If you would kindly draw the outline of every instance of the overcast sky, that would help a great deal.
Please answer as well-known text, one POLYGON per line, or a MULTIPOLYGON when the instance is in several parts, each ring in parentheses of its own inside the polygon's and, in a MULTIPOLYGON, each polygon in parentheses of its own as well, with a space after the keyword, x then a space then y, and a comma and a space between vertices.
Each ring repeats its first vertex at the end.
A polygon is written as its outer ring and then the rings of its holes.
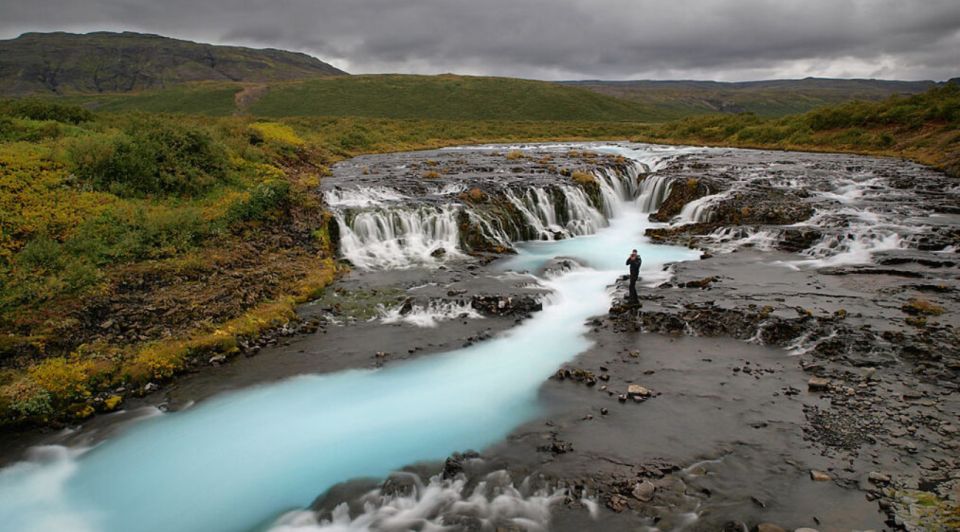
POLYGON ((454 73, 511 76, 542 79, 694 79, 743 80, 816 76, 943 80, 960 75, 960 0, 258 0, 1 0, 0 5, 0 38, 12 38, 26 31, 64 31, 127 30, 147 32, 205 42, 305 51, 351 73, 454 73))

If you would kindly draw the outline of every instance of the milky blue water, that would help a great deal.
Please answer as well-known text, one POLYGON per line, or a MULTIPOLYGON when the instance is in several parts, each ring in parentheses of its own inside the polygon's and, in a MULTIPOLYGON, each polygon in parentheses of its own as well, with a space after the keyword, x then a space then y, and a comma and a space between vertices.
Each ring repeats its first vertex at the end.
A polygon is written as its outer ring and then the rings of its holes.
POLYGON ((662 266, 667 262, 695 259, 698 253, 684 248, 652 245, 641 235, 649 224, 635 206, 625 205, 610 226, 589 237, 527 245, 503 267, 535 271, 555 256, 571 257, 588 266, 540 281, 553 290, 542 311, 514 329, 479 345, 375 370, 356 370, 324 375, 306 375, 273 384, 219 396, 187 410, 141 421, 120 435, 80 455, 61 448, 51 448, 47 460, 23 462, 0 471, 0 529, 14 531, 169 532, 263 530, 282 512, 305 506, 331 485, 356 477, 380 477, 415 461, 438 459, 469 448, 480 449, 503 439, 512 429, 538 415, 537 389, 558 367, 588 348, 586 318, 605 313, 610 303, 608 287, 622 272, 629 249, 639 248, 644 261, 642 275, 649 285, 663 280, 662 266))

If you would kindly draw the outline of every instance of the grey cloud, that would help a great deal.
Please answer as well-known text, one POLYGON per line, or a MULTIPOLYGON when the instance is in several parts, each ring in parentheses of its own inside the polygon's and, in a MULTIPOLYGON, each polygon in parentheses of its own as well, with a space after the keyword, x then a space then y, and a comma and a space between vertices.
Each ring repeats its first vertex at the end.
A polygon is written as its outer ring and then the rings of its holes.
POLYGON ((960 75, 960 3, 955 0, 702 0, 681 2, 674 0, 276 0, 255 2, 227 0, 6 0, 0 8, 0 36, 12 37, 24 31, 61 29, 77 31, 130 29, 218 43, 276 47, 308 52, 353 72, 454 72, 552 79, 601 78, 614 79, 667 77, 733 79, 803 75, 833 75, 944 79, 960 75))

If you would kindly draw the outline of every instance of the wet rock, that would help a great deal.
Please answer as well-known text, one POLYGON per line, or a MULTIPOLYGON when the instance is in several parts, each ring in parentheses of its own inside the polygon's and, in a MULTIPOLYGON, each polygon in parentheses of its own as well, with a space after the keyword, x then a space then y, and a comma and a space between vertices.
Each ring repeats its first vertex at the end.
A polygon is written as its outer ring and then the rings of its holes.
POLYGON ((642 502, 648 502, 652 500, 656 489, 655 485, 651 481, 646 480, 636 484, 631 492, 634 498, 642 502))
POLYGON ((442 477, 445 479, 450 479, 463 472, 463 457, 457 453, 447 458, 444 464, 442 472, 442 477))
POLYGON ((720 528, 721 532, 748 532, 748 528, 744 522, 738 521, 728 521, 720 528))
POLYGON ((537 298, 530 296, 497 296, 499 295, 487 296, 478 295, 471 298, 471 307, 482 314, 490 316, 525 315, 542 310, 542 302, 537 298))
POLYGON ((822 234, 820 230, 805 228, 790 228, 783 230, 780 234, 780 238, 777 244, 777 248, 783 251, 798 253, 811 247, 822 238, 822 234))
POLYGON ((695 288, 704 289, 708 288, 711 283, 719 281, 716 276, 710 276, 697 280, 685 282, 683 286, 687 288, 695 288))
POLYGON ((690 202, 708 195, 715 193, 716 189, 709 181, 693 177, 685 178, 675 179, 670 189, 670 193, 661 205, 656 213, 650 215, 650 219, 655 221, 664 222, 670 221, 673 217, 679 214, 684 206, 690 202))
POLYGON ((772 523, 759 523, 756 527, 754 532, 788 532, 784 528, 772 523))
POLYGON ((828 474, 824 472, 816 470, 810 470, 810 476, 813 481, 817 481, 819 482, 832 480, 832 477, 828 474))
POLYGON ((619 513, 629 508, 628 504, 628 500, 624 497, 618 494, 613 494, 607 499, 606 505, 609 509, 615 512, 619 513))
POLYGON ((815 377, 811 377, 808 381, 808 390, 812 392, 818 392, 825 391, 829 390, 830 380, 823 378, 815 377))
POLYGON ((558 440, 554 434, 549 444, 538 446, 537 449, 540 452, 546 452, 554 455, 565 454, 573 451, 573 447, 571 443, 559 439, 558 440))
POLYGON ((645 399, 650 397, 653 393, 651 391, 643 386, 636 384, 629 384, 627 391, 627 396, 635 399, 637 398, 641 398, 645 399))
POLYGON ((868 475, 868 479, 871 483, 878 484, 888 484, 891 480, 890 476, 879 472, 870 472, 868 475))

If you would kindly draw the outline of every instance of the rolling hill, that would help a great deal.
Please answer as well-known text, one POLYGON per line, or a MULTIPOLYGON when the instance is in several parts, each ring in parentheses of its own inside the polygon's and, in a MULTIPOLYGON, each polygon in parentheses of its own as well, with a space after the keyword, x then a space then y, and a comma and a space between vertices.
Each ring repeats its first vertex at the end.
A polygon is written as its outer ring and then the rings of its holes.
POLYGON ((572 120, 625 121, 648 120, 651 110, 642 105, 574 87, 569 87, 547 82, 507 78, 446 75, 434 76, 410 75, 368 75, 309 80, 297 83, 275 85, 249 106, 248 111, 257 116, 361 116, 366 117, 477 120, 572 120))
POLYGON ((779 117, 852 101, 879 101, 894 95, 916 94, 937 86, 935 82, 912 82, 821 79, 734 83, 690 81, 586 82, 549 82, 508 78, 445 75, 433 76, 385 74, 380 75, 330 76, 300 80, 263 83, 213 82, 186 83, 162 89, 102 94, 76 94, 58 98, 96 110, 169 112, 214 115, 245 114, 269 117, 300 116, 346 116, 467 120, 575 120, 661 122, 693 116, 750 112, 762 117, 779 117))
POLYGON ((272 49, 256 49, 198 43, 149 34, 100 32, 82 34, 56 33, 26 33, 14 39, 0 41, 0 94, 17 95, 89 93, 117 93, 162 88, 189 82, 207 81, 266 82, 346 74, 334 67, 306 54, 272 49))
POLYGON ((117 94, 79 95, 59 97, 62 101, 81 105, 94 110, 115 112, 134 111, 167 112, 213 115, 247 114, 265 117, 312 116, 347 116, 381 118, 405 118, 459 120, 635 121, 652 121, 657 111, 638 103, 549 82, 503 78, 446 75, 432 76, 387 74, 327 77, 291 82, 252 84, 209 82, 179 85, 168 89, 117 94))
POLYGON ((856 100, 878 101, 894 95, 922 93, 938 84, 931 81, 896 81, 865 79, 843 79, 807 78, 796 80, 777 80, 742 82, 689 81, 573 81, 561 83, 636 102, 656 110, 660 115, 671 119, 703 114, 752 112, 760 116, 773 117, 804 112, 820 107, 856 100))
POLYGON ((311 56, 286 51, 210 45, 139 33, 97 33, 79 34, 59 33, 28 33, 0 43, 0 95, 53 97, 100 111, 122 112, 135 110, 219 116, 245 114, 268 117, 305 116, 352 116, 377 118, 467 120, 534 120, 662 122, 692 116, 749 112, 762 117, 780 117, 855 100, 878 101, 894 95, 917 94, 938 85, 931 81, 910 82, 860 79, 805 79, 729 83, 706 81, 586 81, 550 82, 509 78, 447 75, 432 76, 391 74, 351 76, 311 56))

